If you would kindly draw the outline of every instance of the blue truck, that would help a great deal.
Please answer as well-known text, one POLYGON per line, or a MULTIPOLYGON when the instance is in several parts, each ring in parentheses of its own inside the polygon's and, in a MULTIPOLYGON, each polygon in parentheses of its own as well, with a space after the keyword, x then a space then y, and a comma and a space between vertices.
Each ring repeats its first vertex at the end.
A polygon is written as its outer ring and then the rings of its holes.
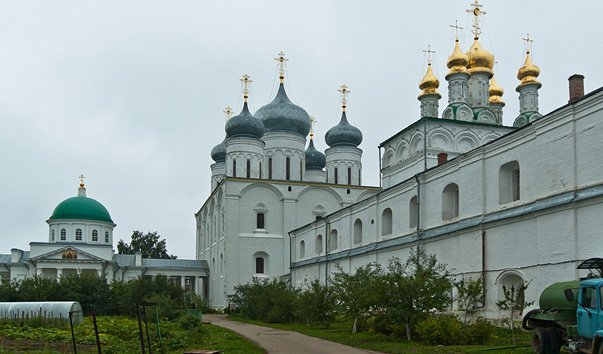
POLYGON ((522 328, 534 331, 531 342, 532 348, 535 353, 546 354, 558 354, 563 347, 571 353, 603 354, 603 258, 592 258, 582 262, 577 268, 589 270, 589 275, 579 280, 566 281, 553 284, 544 289, 539 299, 539 308, 529 311, 522 320, 522 328))

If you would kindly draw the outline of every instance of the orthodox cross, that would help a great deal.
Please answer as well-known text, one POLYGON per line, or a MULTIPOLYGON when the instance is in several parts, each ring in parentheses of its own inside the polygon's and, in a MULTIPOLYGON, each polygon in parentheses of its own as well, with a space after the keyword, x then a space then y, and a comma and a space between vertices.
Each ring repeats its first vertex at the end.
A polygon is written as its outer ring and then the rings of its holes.
POLYGON ((526 38, 522 38, 526 43, 526 54, 530 54, 532 47, 533 40, 531 39, 529 34, 528 32, 526 38))
POLYGON ((314 116, 310 116, 311 127, 310 132, 310 138, 312 139, 314 135, 314 125, 315 125, 317 121, 314 116))
POLYGON ((341 93, 342 98, 341 100, 342 104, 342 108, 344 112, 345 112, 347 105, 347 95, 351 92, 345 84, 344 83, 338 91, 341 93))
POLYGON ((285 54, 281 51, 278 55, 279 56, 273 60, 276 60, 278 62, 279 72, 279 77, 280 83, 283 83, 284 81, 284 76, 285 72, 284 70, 285 62, 287 62, 289 60, 285 58, 285 54))
POLYGON ((455 25, 450 25, 450 27, 455 29, 455 38, 458 42, 459 36, 459 29, 461 30, 464 28, 459 26, 458 25, 458 20, 455 20, 455 25))
POLYGON ((82 174, 78 177, 80 180, 80 187, 84 187, 84 180, 86 177, 82 174))
POLYGON ((249 96, 249 85, 253 82, 248 74, 244 74, 240 80, 243 84, 243 92, 244 102, 247 102, 247 100, 249 96))
POLYGON ((227 106, 223 112, 224 112, 227 121, 229 119, 233 116, 234 113, 231 107, 229 106, 227 106))
POLYGON ((474 15, 473 28, 473 30, 474 38, 477 39, 481 33, 481 29, 479 25, 479 18, 480 14, 482 16, 486 14, 486 12, 479 9, 484 5, 479 4, 477 0, 475 0, 475 2, 469 5, 474 8, 472 9, 467 9, 466 12, 474 15))
POLYGON ((424 53, 427 53, 428 59, 428 64, 431 65, 431 54, 435 54, 435 51, 433 51, 430 49, 430 45, 428 45, 428 49, 427 50, 423 50, 424 53))

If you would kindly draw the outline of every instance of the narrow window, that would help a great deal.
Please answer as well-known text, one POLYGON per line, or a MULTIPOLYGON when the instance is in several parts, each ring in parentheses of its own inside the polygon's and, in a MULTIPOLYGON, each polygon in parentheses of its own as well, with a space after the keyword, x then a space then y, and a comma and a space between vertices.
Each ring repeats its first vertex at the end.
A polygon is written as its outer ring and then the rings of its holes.
POLYGON ((223 254, 220 254, 220 274, 223 274, 223 270, 224 260, 223 254))
POLYGON ((387 208, 383 211, 382 216, 382 235, 388 235, 392 233, 392 210, 389 208, 387 208))
POLYGON ((249 159, 247 159, 246 164, 246 176, 247 178, 251 178, 251 164, 249 159))
POLYGON ((323 251, 323 239, 322 235, 318 235, 316 238, 315 243, 315 253, 317 254, 321 254, 323 251))
POLYGON ((519 165, 517 161, 511 161, 501 166, 499 172, 499 204, 504 204, 510 202, 515 201, 520 199, 520 169, 519 165))
POLYGON ((351 168, 348 167, 347 172, 347 184, 350 185, 352 184, 352 173, 351 168))
POLYGON ((337 230, 331 230, 329 240, 329 251, 332 251, 337 249, 338 247, 338 239, 337 230))
POLYGON ((259 166, 259 179, 262 179, 262 164, 260 161, 259 166))
POLYGON ((287 157, 286 160, 286 180, 290 180, 290 157, 287 157))
POLYGON ((303 180, 303 161, 300 160, 300 181, 303 180))
POLYGON ((80 229, 76 229, 76 239, 77 241, 81 241, 82 239, 82 230, 80 229))
POLYGON ((416 228, 418 223, 418 212, 419 212, 417 196, 413 196, 410 200, 409 205, 409 227, 412 228, 416 228))
POLYGON ((265 273, 264 266, 264 258, 262 257, 256 257, 255 260, 255 273, 258 274, 263 274, 265 273))
POLYGON ((265 229, 265 214, 263 213, 257 213, 256 216, 256 229, 265 229))
POLYGON ((64 241, 65 239, 66 241, 66 231, 65 229, 61 229, 60 232, 60 240, 64 241))
POLYGON ((97 230, 93 230, 92 233, 92 241, 97 242, 98 240, 98 232, 97 230))
POLYGON ((272 177, 273 163, 272 158, 269 158, 268 163, 268 179, 272 179, 272 177))
POLYGON ((51 230, 51 241, 54 241, 55 239, 55 230, 51 230))
POLYGON ((105 232, 105 243, 109 243, 109 233, 107 232, 105 232))
POLYGON ((338 169, 336 166, 334 169, 334 184, 338 184, 338 169))
POLYGON ((442 193, 442 220, 449 220, 455 218, 459 216, 459 187, 455 183, 451 183, 445 187, 442 193))
POLYGON ((305 257, 305 241, 302 240, 300 243, 300 249, 299 251, 300 255, 300 259, 306 258, 305 257))
POLYGON ((355 223, 354 224, 354 244, 360 244, 362 241, 362 236, 363 238, 362 231, 362 222, 360 219, 356 219, 355 223))
POLYGON ((233 174, 232 172, 233 177, 236 177, 236 160, 233 160, 233 174))

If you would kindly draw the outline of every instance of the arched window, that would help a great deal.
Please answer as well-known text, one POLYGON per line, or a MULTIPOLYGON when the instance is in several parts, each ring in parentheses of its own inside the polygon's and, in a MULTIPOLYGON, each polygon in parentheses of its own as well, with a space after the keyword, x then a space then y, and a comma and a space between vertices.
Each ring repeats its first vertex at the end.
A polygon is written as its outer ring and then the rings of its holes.
POLYGON ((290 157, 286 157, 286 180, 290 180, 291 170, 290 157))
POLYGON ((352 184, 352 171, 350 167, 348 167, 347 172, 347 184, 350 185, 352 184))
POLYGON ((247 159, 246 164, 246 176, 247 178, 251 178, 251 163, 249 159, 247 159))
POLYGON ((105 243, 109 243, 109 232, 105 232, 105 243))
POLYGON ((459 216, 459 189, 458 184, 452 183, 447 185, 444 189, 442 193, 442 220, 450 220, 459 216))
POLYGON ((316 205, 313 209, 314 220, 319 220, 323 218, 325 214, 325 210, 323 206, 321 205, 316 205))
POLYGON ((338 184, 338 169, 336 166, 334 169, 334 184, 338 184))
POLYGON ((417 196, 413 196, 410 200, 409 205, 409 227, 412 228, 416 228, 418 225, 418 219, 419 205, 418 203, 417 196))
POLYGON ((220 275, 224 274, 223 273, 223 271, 224 259, 223 254, 220 254, 220 266, 219 264, 220 271, 220 275))
POLYGON ((261 212, 258 212, 256 215, 256 229, 265 229, 265 213, 261 212))
POLYGON ((97 230, 93 230, 92 233, 92 241, 97 242, 98 240, 98 232, 97 230))
POLYGON ((257 274, 268 274, 269 270, 268 266, 269 266, 268 262, 269 258, 267 253, 262 252, 257 252, 253 255, 254 269, 254 273, 257 274))
POLYGON ((515 201, 520 199, 520 169, 519 165, 517 161, 511 161, 501 166, 499 172, 499 204, 504 204, 510 202, 515 201))
POLYGON ((362 231, 362 222, 360 219, 356 219, 356 220, 354 223, 354 244, 360 244, 362 241, 362 236, 363 238, 362 231))
POLYGON ((60 232, 60 240, 64 241, 65 239, 66 241, 66 231, 65 229, 61 229, 60 232))
POLYGON ((232 163, 233 169, 232 176, 235 177, 236 177, 237 173, 236 175, 236 160, 233 160, 233 165, 232 163))
POLYGON ((55 229, 51 230, 51 241, 54 241, 55 239, 55 230, 53 230, 55 229))
POLYGON ((215 262, 215 258, 212 258, 212 266, 210 270, 212 280, 215 280, 215 273, 217 272, 215 267, 216 263, 215 262))
POLYGON ((272 179, 273 162, 272 158, 270 157, 268 160, 268 179, 272 179))
POLYGON ((78 228, 77 230, 76 228, 76 239, 77 241, 81 241, 82 239, 82 230, 78 228))
POLYGON ((382 235, 387 235, 392 234, 392 223, 393 225, 392 218, 392 210, 389 208, 387 208, 383 211, 382 216, 382 235))
POLYGON ((498 300, 500 301, 505 299, 504 291, 510 292, 511 291, 515 292, 515 296, 519 295, 522 296, 522 294, 518 294, 518 292, 523 292, 525 289, 525 284, 524 280, 522 276, 519 272, 511 270, 513 271, 508 271, 499 276, 497 281, 498 285, 498 300))
POLYGON ((299 254, 299 258, 301 259, 305 258, 305 241, 302 240, 300 243, 299 254))
POLYGON ((262 163, 260 160, 259 165, 259 178, 262 179, 262 163))
POLYGON ((323 239, 322 235, 319 234, 316 238, 315 243, 315 252, 317 255, 322 253, 323 251, 323 239))
POLYGON ((331 230, 329 240, 329 251, 333 251, 337 249, 338 247, 338 237, 337 230, 331 230))

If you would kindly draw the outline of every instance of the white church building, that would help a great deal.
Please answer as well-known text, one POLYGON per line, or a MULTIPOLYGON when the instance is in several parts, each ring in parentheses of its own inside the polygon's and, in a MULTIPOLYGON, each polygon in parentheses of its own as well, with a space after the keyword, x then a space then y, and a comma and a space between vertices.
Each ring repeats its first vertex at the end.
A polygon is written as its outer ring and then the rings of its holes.
POLYGON ((310 118, 304 109, 291 102, 286 95, 281 64, 279 91, 273 101, 251 113, 247 104, 246 75, 243 111, 226 122, 226 138, 212 150, 212 192, 196 215, 197 256, 209 263, 209 303, 214 307, 225 307, 235 287, 261 277, 287 279, 298 288, 317 278, 325 284, 339 267, 348 273, 373 261, 385 266, 391 257, 405 259, 411 250, 421 247, 448 265, 458 279, 484 277, 488 292, 482 313, 494 317, 503 284, 530 282, 527 298, 534 301, 548 284, 577 277, 576 265, 585 259, 603 255, 603 246, 599 243, 603 220, 603 88, 584 95, 582 75, 570 77, 570 102, 543 117, 538 110, 539 69, 532 61, 529 48, 526 52, 524 65, 517 72, 520 109, 514 116, 514 126, 503 126, 503 91, 493 78, 494 55, 486 50, 479 41, 480 8, 474 6, 474 42, 465 54, 457 41, 447 63, 448 104, 439 112, 439 83, 429 64, 419 87, 420 119, 381 143, 381 187, 362 186, 362 133, 349 122, 346 115, 346 86, 342 86, 342 120, 328 131, 324 139, 329 146, 323 154, 314 148, 310 118))
POLYGON ((116 225, 107 209, 98 201, 87 196, 82 176, 77 195, 66 199, 59 203, 47 221, 49 228, 47 242, 30 242, 30 250, 11 249, 11 254, 0 254, 0 277, 16 280, 22 280, 28 277, 36 276, 59 279, 63 276, 79 274, 94 274, 109 281, 127 281, 143 277, 152 277, 163 274, 186 290, 202 295, 204 291, 203 280, 208 274, 207 262, 200 260, 143 258, 141 253, 131 254, 115 254, 113 248, 113 233, 116 225))

